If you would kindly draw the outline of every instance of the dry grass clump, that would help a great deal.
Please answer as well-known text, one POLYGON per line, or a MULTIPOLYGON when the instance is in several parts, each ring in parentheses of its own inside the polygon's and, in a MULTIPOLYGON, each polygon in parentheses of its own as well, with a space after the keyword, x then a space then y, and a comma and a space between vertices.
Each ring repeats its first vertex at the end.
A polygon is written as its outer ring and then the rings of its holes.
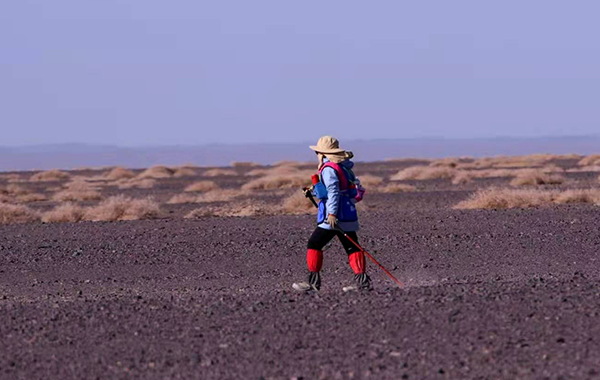
POLYGON ((223 189, 221 190, 215 190, 211 191, 201 194, 196 197, 196 203, 201 203, 224 202, 228 202, 234 199, 242 196, 246 194, 245 192, 239 190, 231 189, 223 189))
POLYGON ((144 179, 133 178, 128 180, 121 180, 114 183, 120 189, 130 189, 134 188, 143 189, 149 189, 153 188, 156 184, 156 180, 148 178, 144 179))
POLYGON ((467 199, 454 206, 455 209, 496 209, 519 208, 533 207, 551 203, 555 195, 555 191, 532 189, 518 189, 496 188, 481 189, 474 193, 467 199))
POLYGON ((578 163, 579 166, 596 166, 596 165, 600 166, 600 154, 592 154, 594 155, 589 155, 582 158, 578 163))
POLYGON ((28 203, 46 201, 47 197, 45 195, 37 193, 26 193, 28 194, 23 194, 15 196, 14 200, 18 203, 28 203))
POLYGON ((56 170, 49 170, 47 171, 43 171, 35 174, 30 177, 29 182, 53 182, 65 180, 71 176, 67 173, 62 171, 56 170))
POLYGON ((309 199, 305 197, 301 191, 297 191, 288 197, 284 199, 281 208, 282 213, 285 214, 295 215, 310 214, 315 212, 314 206, 309 199))
POLYGON ((416 187, 411 185, 398 183, 390 183, 386 185, 381 187, 377 187, 373 190, 376 192, 385 193, 392 193, 409 192, 413 192, 418 191, 416 187))
POLYGON ((39 220, 39 214, 26 206, 21 205, 17 205, 1 202, 0 203, 0 224, 7 224, 26 223, 33 222, 39 220))
POLYGON ((465 184, 472 182, 475 177, 474 173, 471 172, 473 171, 459 170, 454 175, 452 179, 452 184, 456 185, 460 185, 465 184))
POLYGON ((56 207, 52 210, 47 212, 42 215, 42 221, 45 223, 68 222, 77 222, 83 220, 86 213, 85 208, 69 202, 68 203, 62 204, 56 207))
POLYGON ((152 198, 134 199, 121 195, 117 195, 106 199, 96 206, 89 209, 85 215, 85 220, 98 221, 136 220, 145 219, 150 219, 159 217, 160 213, 160 206, 152 198))
POLYGON ((19 185, 10 184, 5 187, 0 187, 0 201, 8 203, 27 203, 43 201, 47 199, 45 195, 37 193, 33 193, 31 190, 19 185))
POLYGON ((600 205, 600 189, 570 189, 562 192, 556 196, 554 202, 559 204, 580 203, 588 203, 593 204, 600 205))
POLYGON ((215 169, 210 169, 206 171, 201 175, 207 177, 230 176, 236 176, 237 174, 238 173, 234 170, 230 169, 226 169, 214 168, 215 169))
POLYGON ((254 167, 261 166, 260 164, 252 162, 234 162, 236 161, 232 162, 231 166, 237 168, 249 168, 254 167))
POLYGON ((115 181, 126 179, 130 179, 135 177, 135 173, 131 170, 121 167, 116 167, 112 169, 109 172, 104 175, 104 178, 108 180, 115 181))
POLYGON ((600 165, 592 165, 588 166, 584 166, 579 168, 573 168, 566 170, 569 172, 600 172, 600 165))
POLYGON ((520 208, 535 207, 553 204, 580 203, 584 203, 600 205, 600 189, 583 189, 559 191, 555 190, 527 189, 489 188, 475 192, 466 200, 461 202, 453 207, 456 209, 497 209, 520 208))
POLYGON ((372 187, 377 187, 382 185, 384 181, 384 177, 374 176, 376 175, 364 174, 366 175, 361 175, 359 178, 361 185, 365 187, 365 188, 372 187))
POLYGON ((194 169, 186 167, 181 167, 176 169, 173 175, 173 176, 177 178, 198 176, 197 175, 197 173, 194 169))
POLYGON ((192 218, 213 216, 220 217, 249 217, 256 216, 273 215, 278 212, 277 207, 261 202, 243 202, 239 203, 234 203, 221 206, 207 206, 196 209, 187 214, 184 218, 192 218))
POLYGON ((198 203, 198 197, 197 195, 189 194, 177 194, 170 198, 167 202, 167 204, 181 204, 194 203, 198 203))
POLYGON ((205 192, 219 189, 219 186, 213 181, 205 180, 203 181, 199 181, 191 184, 184 189, 185 192, 205 192))
POLYGON ((174 175, 175 171, 172 169, 161 165, 157 165, 147 169, 141 173, 135 178, 140 179, 161 179, 170 178, 174 175))
POLYGON ((102 197, 99 191, 93 190, 77 190, 65 189, 65 190, 55 193, 52 198, 53 200, 58 202, 71 201, 91 201, 100 200, 102 197))
POLYGON ((538 170, 531 170, 522 172, 515 177, 510 183, 513 186, 527 186, 550 185, 554 185, 561 184, 566 180, 563 176, 554 174, 556 175, 547 174, 542 171, 538 170))
POLYGON ((455 169, 448 167, 415 166, 413 166, 408 168, 401 170, 390 178, 392 181, 401 180, 421 180, 444 179, 449 179, 453 177, 455 173, 455 169))
POLYGON ((241 186, 243 190, 270 190, 294 188, 311 185, 311 181, 312 171, 298 171, 296 170, 288 174, 281 172, 274 172, 263 177, 255 179, 241 186))

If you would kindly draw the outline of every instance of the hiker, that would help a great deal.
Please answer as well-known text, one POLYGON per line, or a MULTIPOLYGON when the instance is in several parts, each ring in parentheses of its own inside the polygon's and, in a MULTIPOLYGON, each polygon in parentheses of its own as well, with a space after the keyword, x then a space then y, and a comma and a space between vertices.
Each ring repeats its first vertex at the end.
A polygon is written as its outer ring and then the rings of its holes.
POLYGON ((350 265, 355 274, 355 285, 344 287, 344 291, 370 288, 370 278, 366 273, 365 257, 362 251, 344 236, 340 231, 336 230, 336 226, 345 231, 350 238, 358 243, 357 232, 359 228, 358 217, 355 204, 363 198, 364 190, 352 170, 354 164, 351 160, 353 153, 340 148, 338 140, 330 136, 323 136, 318 141, 316 146, 309 147, 316 152, 319 162, 318 166, 320 181, 311 190, 316 198, 320 200, 318 207, 317 226, 308 241, 307 250, 307 264, 309 273, 307 282, 293 283, 293 289, 301 291, 319 290, 321 283, 320 272, 323 260, 323 249, 334 237, 338 237, 347 253, 350 265))

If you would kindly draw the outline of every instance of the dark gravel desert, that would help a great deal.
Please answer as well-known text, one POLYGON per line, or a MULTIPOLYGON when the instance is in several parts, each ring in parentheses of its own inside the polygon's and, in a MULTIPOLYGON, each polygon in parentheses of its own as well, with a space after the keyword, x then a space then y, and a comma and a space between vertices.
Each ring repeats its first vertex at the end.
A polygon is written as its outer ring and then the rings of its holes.
MULTIPOLYGON (((315 225, 312 215, 261 215, 245 217, 180 217, 191 205, 164 205, 165 214, 159 219, 103 222, 0 224, 0 379, 461 379, 600 379, 600 207, 588 204, 562 204, 542 207, 462 211, 451 207, 479 187, 497 183, 493 178, 457 187, 442 179, 418 183, 419 191, 373 195, 361 214, 360 240, 363 246, 406 285, 399 289, 374 265, 368 264, 374 287, 371 291, 344 293, 341 288, 351 282, 353 273, 337 240, 325 252, 322 291, 308 294, 294 292, 290 285, 306 276, 305 245, 315 225)), ((158 199, 178 185, 177 179, 152 189, 158 199)), ((569 178, 591 183, 595 175, 570 172, 569 178)), ((398 171, 386 169, 388 162, 370 170, 381 176, 398 171)), ((239 185, 231 180, 216 178, 225 187, 239 185)), ((41 202, 39 209, 51 207, 41 202)))

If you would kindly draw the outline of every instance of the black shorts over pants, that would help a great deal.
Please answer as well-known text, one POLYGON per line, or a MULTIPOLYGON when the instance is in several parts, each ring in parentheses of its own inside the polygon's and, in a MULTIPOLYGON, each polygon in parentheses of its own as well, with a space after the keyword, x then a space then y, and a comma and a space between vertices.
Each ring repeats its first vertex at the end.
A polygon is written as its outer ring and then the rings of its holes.
MULTIPOLYGON (((322 228, 317 227, 309 239, 307 247, 308 249, 321 250, 335 237, 337 236, 342 244, 345 250, 348 255, 361 251, 357 247, 340 232, 335 230, 330 230, 322 228)), ((346 232, 347 235, 358 244, 358 238, 356 232, 346 232)))

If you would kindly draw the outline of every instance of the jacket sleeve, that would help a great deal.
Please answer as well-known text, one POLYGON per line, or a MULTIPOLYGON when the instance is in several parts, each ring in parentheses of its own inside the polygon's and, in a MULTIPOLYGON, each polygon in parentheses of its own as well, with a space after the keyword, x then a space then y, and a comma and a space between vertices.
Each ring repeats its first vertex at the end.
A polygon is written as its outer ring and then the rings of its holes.
POLYGON ((337 174, 333 168, 327 167, 322 171, 322 177, 323 183, 327 190, 327 197, 326 206, 327 214, 337 215, 339 206, 340 196, 339 180, 337 174))

